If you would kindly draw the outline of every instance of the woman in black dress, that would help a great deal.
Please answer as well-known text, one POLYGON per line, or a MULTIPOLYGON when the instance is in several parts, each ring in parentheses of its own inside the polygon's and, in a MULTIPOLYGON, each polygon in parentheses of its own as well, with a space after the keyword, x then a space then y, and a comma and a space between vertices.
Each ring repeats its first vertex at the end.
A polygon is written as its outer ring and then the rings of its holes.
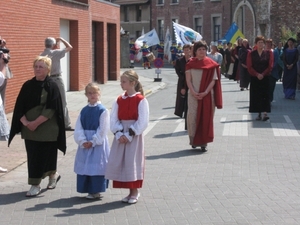
POLYGON ((251 76, 250 91, 250 101, 249 112, 254 112, 258 113, 256 120, 261 120, 265 121, 269 119, 267 113, 271 112, 271 108, 269 98, 269 78, 273 65, 273 52, 264 49, 265 44, 265 40, 263 36, 258 36, 255 40, 256 47, 253 51, 248 53, 247 60, 247 65, 248 71, 251 76), (264 114, 262 118, 262 114, 261 116, 262 111, 264 114))

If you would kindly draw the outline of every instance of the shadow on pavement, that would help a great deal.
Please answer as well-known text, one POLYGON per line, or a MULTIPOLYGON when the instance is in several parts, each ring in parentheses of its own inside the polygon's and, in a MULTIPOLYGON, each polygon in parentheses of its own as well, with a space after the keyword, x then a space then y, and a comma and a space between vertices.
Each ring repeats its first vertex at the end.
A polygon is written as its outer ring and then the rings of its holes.
MULTIPOLYGON (((27 192, 21 191, 23 192, 18 192, 6 194, 0 194, 0 205, 4 205, 15 204, 17 202, 19 202, 30 199, 31 198, 25 197, 26 193, 27 192)), ((40 197, 38 196, 36 197, 34 198, 36 198, 40 197)))
POLYGON ((181 118, 178 116, 175 116, 171 117, 167 117, 160 120, 172 120, 179 119, 183 119, 185 118, 181 118))
POLYGON ((168 159, 173 158, 187 157, 197 155, 201 155, 206 153, 207 152, 202 152, 199 148, 197 149, 186 149, 175 152, 173 152, 157 155, 146 156, 146 160, 154 160, 166 158, 168 159))
POLYGON ((73 208, 62 210, 63 213, 54 215, 56 217, 65 217, 74 216, 80 214, 92 214, 107 213, 112 210, 114 210, 125 207, 130 206, 130 204, 119 202, 121 201, 114 201, 116 202, 111 202, 103 204, 96 205, 92 205, 80 208, 77 209, 73 208))
POLYGON ((163 110, 170 109, 174 109, 176 107, 174 106, 170 107, 166 107, 162 108, 163 110))
MULTIPOLYGON (((175 117, 167 117, 160 120, 172 120, 181 119, 185 119, 183 118, 177 117, 173 116, 175 117)), ((149 120, 149 122, 156 121, 158 120, 156 119, 151 119, 153 120, 149 120)))
POLYGON ((253 120, 252 119, 244 120, 240 119, 242 120, 230 120, 222 121, 221 123, 227 124, 228 123, 244 123, 247 122, 245 123, 253 122, 253 120))
POLYGON ((86 197, 82 197, 74 196, 75 197, 68 198, 64 198, 60 199, 47 203, 37 204, 34 206, 26 209, 26 211, 40 211, 52 208, 56 209, 57 208, 64 208, 61 214, 57 214, 54 216, 59 217, 65 217, 72 216, 78 214, 90 214, 103 213, 107 213, 111 210, 114 210, 118 208, 122 208, 129 205, 118 201, 101 204, 102 199, 96 200, 89 200, 84 198, 86 197), (84 207, 82 207, 82 205, 87 204, 92 204, 90 203, 94 204, 84 207), (80 206, 78 207, 80 208, 76 208, 76 205, 80 206), (94 203, 100 203, 96 205, 94 203))
POLYGON ((182 136, 187 135, 187 131, 177 131, 179 132, 166 133, 155 135, 154 134, 153 138, 167 138, 173 136, 182 136))

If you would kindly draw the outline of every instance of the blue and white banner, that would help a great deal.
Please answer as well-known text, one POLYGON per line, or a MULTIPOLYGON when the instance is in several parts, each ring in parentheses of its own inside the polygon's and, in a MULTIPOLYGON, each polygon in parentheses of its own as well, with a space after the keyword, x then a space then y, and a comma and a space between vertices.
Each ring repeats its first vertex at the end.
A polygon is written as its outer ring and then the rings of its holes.
POLYGON ((169 30, 169 26, 166 31, 166 33, 164 41, 164 56, 170 63, 171 61, 171 53, 170 48, 172 45, 172 41, 171 36, 169 30))
POLYGON ((155 29, 152 30, 148 32, 149 33, 144 34, 138 38, 135 42, 135 44, 139 47, 141 47, 143 45, 143 41, 146 41, 146 45, 149 47, 156 45, 160 43, 160 41, 158 37, 157 33, 155 29))
POLYGON ((202 38, 201 34, 200 34, 192 29, 188 27, 186 27, 177 23, 173 22, 173 26, 175 34, 176 40, 177 43, 181 42, 183 45, 186 44, 190 44, 193 42, 200 41, 202 38))

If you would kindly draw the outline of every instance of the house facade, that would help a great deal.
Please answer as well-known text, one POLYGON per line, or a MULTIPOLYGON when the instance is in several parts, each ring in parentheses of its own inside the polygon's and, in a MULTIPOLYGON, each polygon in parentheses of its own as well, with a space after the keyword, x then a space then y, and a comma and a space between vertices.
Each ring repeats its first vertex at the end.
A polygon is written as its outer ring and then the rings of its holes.
POLYGON ((289 28, 292 32, 296 33, 300 31, 300 16, 299 12, 300 8, 298 0, 291 0, 287 1, 275 0, 231 0, 232 10, 232 20, 237 22, 238 26, 243 28, 245 36, 251 40, 252 40, 258 35, 262 35, 267 38, 272 38, 276 43, 282 39, 281 31, 283 27, 289 28))
POLYGON ((62 74, 65 84, 67 90, 74 91, 83 90, 87 83, 92 81, 104 83, 108 80, 114 80, 118 79, 120 72, 120 60, 118 56, 120 53, 120 6, 109 1, 93 0, 46 0, 37 2, 28 0, 22 0, 22 8, 19 1, 7 1, 5 4, 6 10, 1 15, 3 23, 0 26, 0 36, 6 40, 10 53, 11 58, 9 64, 14 76, 12 79, 8 80, 8 85, 6 91, 6 112, 12 112, 15 103, 16 97, 23 83, 34 76, 33 71, 33 59, 44 50, 44 41, 46 37, 62 37, 68 41, 73 47, 72 51, 66 54, 65 58, 61 60, 62 70, 62 74))
POLYGON ((120 5, 120 23, 122 28, 127 32, 129 32, 129 37, 135 39, 141 36, 143 29, 145 33, 151 30, 152 29, 151 16, 151 1, 149 0, 110 0, 114 3, 120 5))
MULTIPOLYGON (((281 30, 283 26, 290 29, 295 33, 300 31, 300 27, 299 0, 293 0, 285 1, 277 0, 153 0, 151 3, 151 20, 152 28, 156 28, 159 36, 162 40, 168 26, 172 31, 172 21, 173 21, 198 31, 208 43, 222 39, 233 22, 237 24, 239 28, 252 45, 257 35, 262 35, 267 38, 271 38, 276 42, 281 41, 281 30)), ((173 40, 175 38, 173 33, 173 40)))
POLYGON ((163 39, 167 28, 169 27, 171 33, 172 32, 172 39, 175 40, 174 32, 172 31, 172 22, 175 22, 193 29, 201 34, 204 40, 208 42, 220 40, 224 35, 231 24, 231 9, 230 0, 162 0, 154 0, 151 5, 152 9, 152 24, 156 29, 160 38, 163 39))

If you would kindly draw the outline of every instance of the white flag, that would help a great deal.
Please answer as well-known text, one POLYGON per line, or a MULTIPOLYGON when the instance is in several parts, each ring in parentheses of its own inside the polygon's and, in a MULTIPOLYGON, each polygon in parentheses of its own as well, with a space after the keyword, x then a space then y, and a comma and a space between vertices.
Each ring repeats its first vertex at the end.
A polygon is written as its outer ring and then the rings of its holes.
POLYGON ((172 41, 171 36, 169 31, 169 27, 167 27, 166 33, 164 41, 164 56, 170 63, 171 59, 171 53, 170 48, 172 45, 172 41))
POLYGON ((160 43, 160 41, 158 37, 157 33, 155 29, 152 30, 145 34, 141 36, 136 40, 135 44, 140 47, 143 45, 143 41, 146 41, 146 45, 149 47, 156 45, 160 43))
POLYGON ((121 26, 120 30, 120 34, 123 34, 121 35, 125 34, 125 31, 121 26))
POLYGON ((175 34, 177 44, 179 42, 181 42, 183 44, 191 44, 192 42, 199 41, 203 38, 202 37, 199 33, 188 27, 186 27, 177 23, 173 22, 173 26, 175 34))

